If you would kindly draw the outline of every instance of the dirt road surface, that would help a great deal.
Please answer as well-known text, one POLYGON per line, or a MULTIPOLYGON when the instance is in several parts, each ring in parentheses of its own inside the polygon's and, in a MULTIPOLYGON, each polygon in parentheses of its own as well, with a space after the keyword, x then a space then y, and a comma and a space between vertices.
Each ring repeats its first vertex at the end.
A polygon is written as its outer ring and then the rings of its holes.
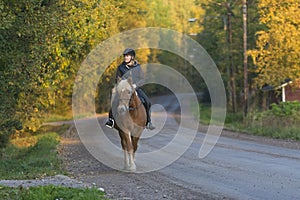
MULTIPOLYGON (((202 160, 198 155, 207 128, 200 125, 196 136, 189 148, 180 158, 165 168, 155 171, 144 173, 129 173, 116 170, 104 165, 91 155, 82 143, 74 126, 64 135, 60 151, 67 169, 73 177, 79 180, 105 189, 108 199, 154 199, 250 199, 300 199, 300 146, 299 142, 277 140, 251 136, 227 131, 223 132, 212 152, 202 160)), ((178 111, 178 103, 174 97, 154 99, 153 121, 158 125, 157 132, 144 131, 138 151, 143 152, 159 149, 170 142, 176 133, 178 124, 176 118, 178 111)), ((118 146, 119 138, 116 131, 103 126, 106 119, 106 115, 98 117, 98 121, 108 138, 118 146)), ((84 121, 89 128, 89 119, 84 121)), ((122 159, 122 155, 111 159, 122 159)), ((87 132, 92 131, 87 128, 87 132)))

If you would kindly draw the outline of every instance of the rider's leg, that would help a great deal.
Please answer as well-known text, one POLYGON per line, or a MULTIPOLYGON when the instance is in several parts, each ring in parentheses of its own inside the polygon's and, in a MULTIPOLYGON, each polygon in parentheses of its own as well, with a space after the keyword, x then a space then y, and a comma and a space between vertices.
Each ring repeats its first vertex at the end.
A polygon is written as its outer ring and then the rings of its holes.
POLYGON ((147 115, 147 123, 146 128, 150 129, 151 130, 155 129, 155 126, 152 124, 151 119, 151 102, 150 100, 144 92, 140 89, 137 90, 139 96, 144 100, 144 103, 147 115))
POLYGON ((107 122, 104 124, 109 128, 113 128, 114 126, 114 120, 112 112, 112 109, 110 109, 109 113, 109 117, 107 122))
POLYGON ((109 128, 114 128, 115 122, 112 110, 113 108, 115 109, 117 105, 117 99, 115 97, 115 93, 113 93, 112 96, 112 106, 109 111, 109 117, 106 123, 104 124, 109 128))

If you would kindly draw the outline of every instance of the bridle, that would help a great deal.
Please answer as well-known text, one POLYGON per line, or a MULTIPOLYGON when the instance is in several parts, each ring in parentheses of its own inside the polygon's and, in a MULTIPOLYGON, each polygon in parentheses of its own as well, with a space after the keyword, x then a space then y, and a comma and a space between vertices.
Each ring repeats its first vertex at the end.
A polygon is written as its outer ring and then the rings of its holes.
MULTIPOLYGON (((133 92, 130 98, 120 98, 119 97, 118 102, 123 101, 128 101, 128 105, 126 105, 126 110, 129 111, 138 110, 143 103, 141 99, 140 98, 141 103, 136 107, 133 107, 129 106, 131 99, 132 101, 133 94, 133 92)), ((136 94, 138 98, 139 98, 137 94, 136 92, 136 94)), ((133 91, 135 92, 137 91, 133 91)))

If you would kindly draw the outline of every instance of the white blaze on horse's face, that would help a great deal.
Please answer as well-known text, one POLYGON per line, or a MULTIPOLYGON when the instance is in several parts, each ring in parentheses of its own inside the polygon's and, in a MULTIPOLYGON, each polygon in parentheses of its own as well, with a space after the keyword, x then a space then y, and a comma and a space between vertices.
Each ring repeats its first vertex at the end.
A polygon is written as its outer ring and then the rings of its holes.
POLYGON ((119 114, 122 114, 127 113, 125 112, 129 110, 129 102, 131 98, 132 92, 133 94, 133 89, 131 85, 129 84, 127 80, 121 80, 118 84, 116 90, 117 88, 117 92, 119 99, 118 105, 117 109, 119 114))

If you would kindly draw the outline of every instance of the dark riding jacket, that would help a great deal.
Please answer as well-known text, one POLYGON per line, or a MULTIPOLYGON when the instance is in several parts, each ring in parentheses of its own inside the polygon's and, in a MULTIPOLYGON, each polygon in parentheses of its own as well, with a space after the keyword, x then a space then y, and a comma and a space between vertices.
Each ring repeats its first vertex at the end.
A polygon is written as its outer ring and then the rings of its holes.
POLYGON ((134 84, 136 84, 137 88, 138 88, 143 85, 144 81, 144 74, 141 68, 140 64, 139 64, 135 61, 134 60, 133 66, 127 66, 125 62, 123 62, 118 66, 116 74, 116 84, 119 78, 126 79, 130 76, 131 76, 134 84))

